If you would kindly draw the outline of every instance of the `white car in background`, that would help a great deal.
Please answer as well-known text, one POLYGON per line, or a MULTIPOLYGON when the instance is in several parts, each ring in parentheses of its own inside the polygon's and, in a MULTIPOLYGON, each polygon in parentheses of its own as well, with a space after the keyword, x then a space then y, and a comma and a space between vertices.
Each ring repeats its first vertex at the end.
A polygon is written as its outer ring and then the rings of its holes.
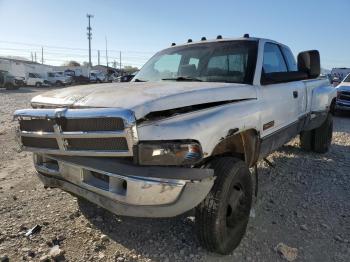
POLYGON ((92 71, 90 74, 90 82, 97 83, 107 82, 108 80, 107 76, 103 73, 98 71, 92 71))
POLYGON ((40 87, 44 85, 45 81, 41 76, 35 73, 28 73, 28 76, 26 80, 26 85, 29 86, 33 86, 40 87))
POLYGON ((72 83, 72 79, 71 77, 64 74, 64 72, 48 72, 48 76, 47 78, 48 82, 52 85, 61 86, 69 85, 72 83))

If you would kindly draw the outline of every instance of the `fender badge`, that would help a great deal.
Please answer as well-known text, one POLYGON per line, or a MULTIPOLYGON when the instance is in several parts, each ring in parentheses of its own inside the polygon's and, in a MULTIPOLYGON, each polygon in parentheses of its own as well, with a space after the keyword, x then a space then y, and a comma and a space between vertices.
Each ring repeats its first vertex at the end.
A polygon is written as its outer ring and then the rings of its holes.
POLYGON ((263 130, 269 129, 270 128, 274 126, 274 121, 275 120, 271 121, 267 123, 266 122, 263 126, 263 130))

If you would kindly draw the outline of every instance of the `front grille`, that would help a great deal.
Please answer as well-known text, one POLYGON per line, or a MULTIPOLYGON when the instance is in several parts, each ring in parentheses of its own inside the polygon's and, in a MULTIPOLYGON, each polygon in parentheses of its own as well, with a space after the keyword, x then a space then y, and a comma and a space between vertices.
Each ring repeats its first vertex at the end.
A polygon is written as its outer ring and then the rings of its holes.
POLYGON ((341 91, 341 95, 342 94, 350 96, 350 92, 348 91, 341 91))
POLYGON ((67 139, 67 149, 70 150, 90 150, 105 151, 109 151, 128 150, 128 146, 126 138, 122 138, 117 137, 113 138, 92 138, 88 139, 84 138, 67 139))
POLYGON ((123 130, 124 128, 124 123, 123 119, 119 118, 89 118, 85 119, 68 119, 65 121, 63 121, 62 128, 62 130, 67 132, 82 131, 110 131, 123 130))
POLYGON ((45 132, 54 132, 53 125, 53 121, 48 119, 33 119, 29 120, 21 120, 20 123, 20 129, 21 131, 40 132, 40 131, 45 132))
POLYGON ((344 92, 340 94, 339 99, 341 100, 345 100, 350 101, 350 94, 348 95, 344 95, 345 92, 344 92))
POLYGON ((58 148, 57 140, 54 138, 48 138, 30 137, 22 137, 21 140, 23 145, 27 147, 38 148, 59 149, 58 148))
POLYGON ((24 150, 42 153, 68 155, 97 156, 105 157, 120 156, 132 156, 133 139, 131 127, 135 120, 131 111, 114 108, 97 108, 95 109, 33 109, 19 110, 15 116, 19 121, 19 130, 18 134, 24 150))

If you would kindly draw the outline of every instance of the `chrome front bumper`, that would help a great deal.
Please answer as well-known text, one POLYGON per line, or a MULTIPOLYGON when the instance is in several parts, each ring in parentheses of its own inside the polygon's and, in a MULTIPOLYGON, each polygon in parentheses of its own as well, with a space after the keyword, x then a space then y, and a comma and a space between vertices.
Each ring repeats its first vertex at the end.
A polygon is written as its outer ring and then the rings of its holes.
POLYGON ((206 197, 214 183, 213 170, 205 169, 174 168, 168 167, 145 167, 135 166, 130 163, 123 162, 119 162, 115 159, 102 159, 78 157, 67 157, 34 154, 34 160, 35 166, 44 185, 48 187, 56 187, 86 199, 116 214, 120 215, 142 217, 172 217, 183 213, 195 207, 206 197))

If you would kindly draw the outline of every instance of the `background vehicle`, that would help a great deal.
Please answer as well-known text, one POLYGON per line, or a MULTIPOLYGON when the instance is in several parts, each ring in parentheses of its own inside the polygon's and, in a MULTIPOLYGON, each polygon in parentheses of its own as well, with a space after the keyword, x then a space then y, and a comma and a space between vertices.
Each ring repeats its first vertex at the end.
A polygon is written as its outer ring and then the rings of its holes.
POLYGON ((320 72, 320 56, 317 50, 300 52, 297 64, 289 47, 275 41, 246 36, 238 39, 223 39, 219 37, 215 40, 194 42, 172 47, 159 52, 148 61, 130 83, 110 84, 72 87, 67 90, 56 90, 33 98, 31 102, 33 109, 16 110, 15 116, 19 121, 18 135, 23 149, 34 152, 34 162, 39 177, 46 186, 60 188, 120 215, 142 217, 173 217, 195 208, 197 233, 200 243, 210 251, 227 254, 238 246, 247 228, 253 195, 257 195, 258 182, 257 173, 251 174, 248 168, 256 166, 257 162, 299 134, 301 148, 319 153, 326 153, 331 145, 333 122, 329 109, 335 98, 336 92, 327 79, 318 79, 320 72))
POLYGON ((91 71, 90 76, 90 82, 98 83, 107 82, 108 79, 104 73, 97 71, 91 71))
POLYGON ((80 76, 71 76, 72 82, 72 83, 77 84, 85 84, 90 83, 90 79, 89 78, 82 75, 78 75, 80 76))
POLYGON ((137 73, 136 72, 131 74, 120 76, 117 78, 116 82, 129 82, 134 78, 137 73))
POLYGON ((331 83, 334 85, 332 86, 337 86, 350 72, 350 68, 345 68, 346 67, 342 68, 334 68, 331 70, 331 74, 332 78, 331 83))
POLYGON ((336 87, 337 93, 337 97, 336 101, 335 110, 346 110, 346 111, 350 110, 350 74, 348 74, 340 84, 336 87))
POLYGON ((69 76, 67 76, 63 73, 65 72, 49 72, 47 78, 48 82, 52 85, 60 86, 69 85, 72 83, 72 78, 69 76))
POLYGON ((6 88, 8 90, 18 89, 20 87, 15 84, 15 80, 14 76, 11 75, 8 71, 0 70, 0 87, 2 88, 6 88))
POLYGON ((45 83, 44 84, 44 79, 39 76, 38 74, 34 73, 28 73, 28 75, 26 81, 26 85, 29 86, 33 86, 40 87, 44 85, 45 83))
POLYGON ((14 82, 15 80, 15 85, 19 87, 22 87, 26 85, 25 78, 26 77, 21 77, 17 76, 16 78, 15 76, 14 82))

